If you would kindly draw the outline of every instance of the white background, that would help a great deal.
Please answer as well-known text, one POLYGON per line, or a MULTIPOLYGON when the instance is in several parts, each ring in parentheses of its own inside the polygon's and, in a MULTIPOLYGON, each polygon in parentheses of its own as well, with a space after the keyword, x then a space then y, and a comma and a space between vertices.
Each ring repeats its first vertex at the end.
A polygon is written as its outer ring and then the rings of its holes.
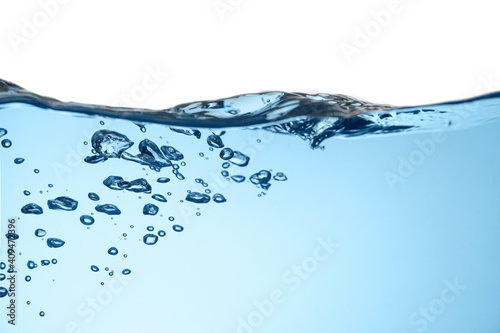
POLYGON ((14 82, 34 92, 67 101, 160 108, 200 99, 214 99, 236 94, 269 90, 342 93, 370 101, 398 105, 411 105, 463 98, 500 89, 498 33, 500 28, 496 3, 490 0, 478 0, 474 2, 410 0, 349 1, 243 0, 143 1, 115 0, 104 1, 50 0, 2 0, 0 7, 0 78, 14 82), (149 85, 146 94, 139 89, 151 68, 164 72, 158 83, 149 85), (350 57, 345 57, 341 47, 347 44, 357 48, 357 52, 350 57), (392 13, 377 20, 374 15, 391 9, 392 13), (368 31, 371 35, 361 43, 360 31, 368 31), (122 98, 123 94, 135 96, 129 102, 122 98))

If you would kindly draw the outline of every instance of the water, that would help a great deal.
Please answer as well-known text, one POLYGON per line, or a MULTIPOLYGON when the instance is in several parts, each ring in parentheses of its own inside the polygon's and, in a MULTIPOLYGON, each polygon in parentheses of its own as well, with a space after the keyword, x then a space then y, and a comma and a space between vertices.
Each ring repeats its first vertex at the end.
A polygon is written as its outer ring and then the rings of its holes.
POLYGON ((158 332, 408 332, 499 331, 500 321, 494 312, 499 306, 500 208, 499 139, 500 93, 454 102, 412 107, 373 104, 342 95, 270 92, 237 96, 223 100, 190 103, 163 110, 127 109, 62 102, 33 94, 9 82, 0 81, 1 245, 0 276, 1 332, 158 332), (16 327, 6 321, 10 274, 16 275, 16 327), (8 239, 16 241, 16 273, 8 272, 8 239), (16 232, 8 233, 9 218, 16 218, 16 232))

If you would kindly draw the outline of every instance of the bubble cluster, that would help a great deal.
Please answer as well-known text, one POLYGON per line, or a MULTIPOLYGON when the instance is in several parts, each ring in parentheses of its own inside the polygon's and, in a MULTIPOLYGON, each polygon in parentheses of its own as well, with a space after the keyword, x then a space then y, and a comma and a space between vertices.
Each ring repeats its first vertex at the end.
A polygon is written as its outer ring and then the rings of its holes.
MULTIPOLYGON (((287 179, 281 171, 272 176, 271 171, 263 170, 256 172, 249 169, 250 157, 243 152, 231 148, 225 145, 230 143, 229 134, 222 139, 225 132, 213 132, 205 137, 210 153, 201 148, 194 151, 204 159, 197 159, 195 163, 190 163, 190 167, 214 161, 217 168, 221 166, 220 175, 216 172, 210 175, 210 184, 199 176, 195 178, 191 168, 183 168, 187 165, 185 155, 168 141, 163 145, 144 138, 134 149, 134 142, 125 135, 114 131, 102 129, 95 132, 90 140, 92 153, 84 158, 86 168, 96 168, 97 172, 102 175, 98 164, 114 158, 116 163, 124 163, 130 167, 105 174, 99 181, 99 188, 91 189, 100 193, 105 202, 115 202, 122 207, 139 214, 142 207, 143 219, 149 221, 147 227, 133 228, 143 221, 130 225, 129 236, 123 230, 121 211, 115 204, 110 203, 96 204, 95 211, 109 216, 98 215, 98 223, 90 233, 106 225, 106 221, 112 220, 120 242, 138 241, 141 246, 157 244, 159 239, 164 241, 167 233, 165 228, 173 228, 173 235, 185 231, 181 224, 171 224, 177 219, 173 216, 163 217, 164 212, 170 212, 172 203, 179 199, 180 204, 193 203, 199 205, 193 213, 201 217, 203 204, 222 204, 228 201, 222 192, 219 181, 213 177, 222 175, 228 182, 241 183, 248 179, 253 184, 263 189, 268 189, 272 181, 283 181, 287 179), (196 190, 189 190, 185 197, 178 198, 177 186, 196 185, 196 190), (161 172, 160 177, 150 177, 147 167, 156 172, 161 172), (165 177, 165 168, 170 168, 174 177, 165 177), (143 228, 147 229, 146 234, 136 235, 143 228), (235 175, 230 175, 234 170, 238 170, 235 175), (156 201, 159 206, 147 201, 156 201), (157 223, 167 223, 161 227, 157 223), (170 192, 164 192, 166 186, 170 192), (137 204, 131 205, 132 199, 137 204), (187 178, 189 182, 181 182, 187 178), (192 178, 196 184, 191 183, 192 178)), ((62 214, 58 211, 77 211, 75 215, 63 213, 68 219, 67 223, 78 223, 78 215, 81 223, 89 229, 96 221, 88 201, 79 202, 67 196, 58 196, 47 200, 47 206, 43 208, 37 203, 27 203, 20 209, 23 214, 41 215, 46 207, 51 210, 48 214, 62 214)), ((105 257, 114 264, 98 263, 102 270, 96 265, 90 265, 91 272, 113 276, 115 272, 124 275, 131 275, 131 266, 113 267, 121 260, 130 260, 126 253, 123 257, 105 257)), ((102 249, 112 256, 117 256, 122 249, 120 244, 115 243, 117 238, 110 238, 110 242, 102 249)), ((200 130, 171 127, 173 132, 200 139, 202 135, 200 130)), ((67 243, 60 238, 49 237, 44 241, 49 249, 59 249, 67 243)), ((51 267, 57 263, 57 259, 35 259, 43 267, 51 267)), ((91 201, 100 201, 101 197, 95 192, 89 192, 90 188, 84 191, 91 201)), ((34 235, 41 238, 48 234, 43 228, 35 228, 34 235)), ((37 271, 25 276, 25 282, 35 283, 37 271)), ((27 267, 31 270, 37 269, 38 265, 34 260, 28 260, 27 267)), ((19 157, 14 160, 15 165, 24 163, 24 158, 19 157)), ((65 238, 64 229, 60 229, 56 235, 65 238)), ((17 239, 18 234, 6 234, 7 238, 17 239)), ((73 246, 78 245, 72 237, 68 241, 73 246)), ((32 195, 28 190, 24 190, 24 196, 32 195)), ((185 154, 194 150, 182 149, 185 154)), ((44 312, 40 310, 40 316, 45 316, 44 312)), ((35 173, 40 173, 39 169, 34 169, 35 173)), ((51 183, 48 188, 54 188, 51 183)), ((181 217, 176 220, 184 221, 181 217)), ((52 227, 48 229, 52 234, 52 227)), ((104 281, 99 283, 104 286, 104 281)))

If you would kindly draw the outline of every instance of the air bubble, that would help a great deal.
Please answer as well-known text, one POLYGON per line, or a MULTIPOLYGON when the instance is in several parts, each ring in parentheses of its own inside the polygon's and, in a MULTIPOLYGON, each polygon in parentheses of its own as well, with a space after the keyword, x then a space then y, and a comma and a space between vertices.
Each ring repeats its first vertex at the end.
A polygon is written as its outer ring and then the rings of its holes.
POLYGON ((143 236, 143 242, 147 245, 152 245, 156 244, 158 240, 158 236, 157 236, 153 234, 145 234, 147 235, 143 236))
POLYGON ((221 203, 226 202, 226 201, 225 197, 221 194, 219 193, 215 193, 213 196, 213 201, 217 203, 221 203))
POLYGON ((95 220, 92 216, 88 215, 82 215, 80 218, 81 223, 87 226, 94 224, 95 220))
POLYGON ((153 204, 149 203, 145 205, 143 209, 143 214, 146 215, 155 215, 157 214, 159 210, 158 206, 157 206, 153 204))
POLYGON ((274 180, 279 181, 285 181, 287 180, 287 176, 283 173, 281 172, 277 172, 273 178, 274 180))
POLYGON ((34 203, 29 203, 22 207, 21 212, 25 214, 32 214, 39 215, 43 213, 43 209, 38 205, 34 203))
POLYGON ((170 180, 170 178, 165 177, 161 177, 157 179, 157 182, 160 183, 168 183, 170 180))
POLYGON ((231 176, 231 179, 237 183, 240 183, 246 180, 245 176, 239 175, 233 175, 235 176, 231 176))
POLYGON ((172 227, 174 231, 178 232, 182 232, 184 229, 184 227, 180 225, 173 225, 172 227))
POLYGON ((210 200, 210 196, 209 196, 206 194, 201 193, 197 192, 191 192, 186 196, 186 200, 195 203, 208 203, 210 200))
POLYGON ((51 200, 48 200, 47 202, 48 208, 54 210, 75 211, 78 206, 78 202, 75 200, 71 198, 65 196, 61 196, 51 200))
POLYGON ((8 139, 4 139, 3 141, 2 139, 1 145, 5 148, 10 148, 12 146, 12 142, 8 139))
POLYGON ((104 213, 108 215, 120 215, 121 213, 121 212, 118 208, 118 207, 112 204, 102 204, 104 205, 99 205, 95 207, 95 210, 99 212, 104 213))
POLYGON ((157 194, 153 194, 152 197, 154 199, 161 202, 167 202, 167 200, 163 195, 157 194))
POLYGON ((51 248, 57 248, 61 247, 66 243, 62 240, 57 238, 48 238, 47 241, 47 246, 51 248))
POLYGON ((113 255, 117 255, 118 253, 118 249, 116 247, 113 247, 109 248, 107 252, 109 253, 107 254, 113 255))
POLYGON ((100 199, 99 195, 93 192, 89 192, 88 194, 88 198, 93 201, 99 201, 100 199))
POLYGON ((42 237, 46 235, 46 231, 44 229, 38 228, 40 229, 36 229, 34 234, 35 234, 36 237, 42 237))

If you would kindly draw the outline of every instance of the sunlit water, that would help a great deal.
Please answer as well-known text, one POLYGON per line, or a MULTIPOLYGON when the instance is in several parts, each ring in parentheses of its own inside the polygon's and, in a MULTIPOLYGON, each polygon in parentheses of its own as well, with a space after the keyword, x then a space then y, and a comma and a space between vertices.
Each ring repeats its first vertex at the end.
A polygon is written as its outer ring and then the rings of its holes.
POLYGON ((345 95, 315 95, 272 92, 243 95, 221 100, 190 103, 163 110, 129 109, 61 102, 34 94, 8 82, 0 80, 1 201, 0 332, 496 332, 500 331, 500 268, 500 150, 500 93, 449 103, 412 107, 371 104, 345 95), (15 246, 15 273, 9 272, 9 238, 15 246), (16 300, 16 325, 9 324, 7 305, 16 300), (15 297, 9 296, 10 276, 16 276, 15 297), (15 219, 15 235, 7 230, 11 218, 15 219))

